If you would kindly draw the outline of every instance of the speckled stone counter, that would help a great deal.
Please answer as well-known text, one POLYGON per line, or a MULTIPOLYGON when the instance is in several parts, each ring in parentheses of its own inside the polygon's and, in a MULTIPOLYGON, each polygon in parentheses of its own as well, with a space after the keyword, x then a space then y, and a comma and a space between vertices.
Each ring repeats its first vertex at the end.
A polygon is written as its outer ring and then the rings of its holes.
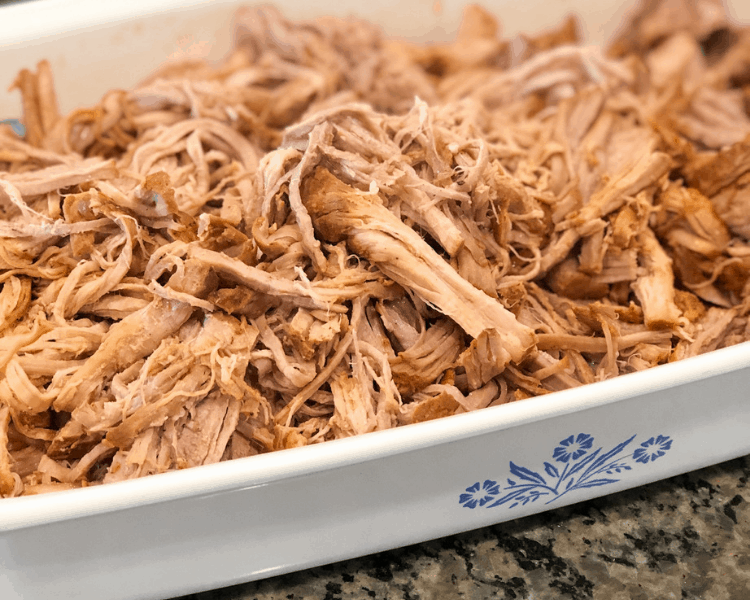
POLYGON ((629 491, 522 519, 388 552, 243 585, 184 597, 180 600, 323 600, 350 599, 427 600, 500 598, 505 599, 549 599, 664 600, 668 599, 735 600, 750 599, 750 491, 746 486, 750 475, 750 457, 746 457, 629 491))

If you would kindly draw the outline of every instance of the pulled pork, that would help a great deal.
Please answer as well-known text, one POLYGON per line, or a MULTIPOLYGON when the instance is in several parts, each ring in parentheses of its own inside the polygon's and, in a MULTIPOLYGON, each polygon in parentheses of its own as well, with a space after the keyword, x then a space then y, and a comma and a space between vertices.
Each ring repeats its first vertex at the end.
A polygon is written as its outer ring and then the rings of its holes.
POLYGON ((608 50, 580 46, 575 18, 541 35, 502 40, 495 18, 471 5, 455 43, 419 46, 387 38, 368 22, 325 18, 298 25, 269 7, 244 9, 236 15, 236 48, 219 66, 193 61, 166 64, 135 90, 108 92, 97 106, 60 115, 48 63, 21 72, 15 82, 23 97, 25 136, 0 123, 0 495, 6 497, 94 485, 330 440, 499 405, 648 368, 750 339, 750 30, 730 23, 717 0, 647 0, 608 50))

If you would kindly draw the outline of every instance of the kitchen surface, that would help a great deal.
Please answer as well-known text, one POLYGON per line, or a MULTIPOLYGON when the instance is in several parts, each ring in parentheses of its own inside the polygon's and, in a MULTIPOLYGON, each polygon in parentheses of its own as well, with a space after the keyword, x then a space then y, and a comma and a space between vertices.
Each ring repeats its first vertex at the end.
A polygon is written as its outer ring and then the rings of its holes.
POLYGON ((750 456, 748 456, 642 487, 530 517, 392 551, 237 586, 183 597, 179 600, 330 600, 343 599, 433 600, 497 598, 519 600, 603 598, 609 600, 687 599, 692 600, 742 600, 750 597, 750 527, 747 486, 750 475, 750 456))

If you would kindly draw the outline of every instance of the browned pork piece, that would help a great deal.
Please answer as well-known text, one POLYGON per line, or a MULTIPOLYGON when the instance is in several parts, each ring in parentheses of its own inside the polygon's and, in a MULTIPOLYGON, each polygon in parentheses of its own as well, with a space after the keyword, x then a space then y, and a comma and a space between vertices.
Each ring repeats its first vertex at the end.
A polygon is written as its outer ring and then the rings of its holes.
POLYGON ((404 287, 414 291, 418 297, 455 321, 475 340, 462 361, 467 368, 470 386, 476 388, 501 372, 510 361, 520 362, 534 345, 533 331, 517 322, 514 316, 498 302, 466 281, 415 232, 383 206, 379 198, 359 191, 343 183, 322 167, 318 167, 305 184, 304 192, 305 204, 321 237, 327 241, 334 243, 344 240, 353 251, 377 266, 379 270, 404 287))
POLYGON ((470 5, 454 42, 421 45, 388 38, 374 25, 351 18, 292 22, 272 7, 246 8, 236 14, 236 46, 219 65, 197 60, 168 62, 133 90, 112 90, 95 105, 60 115, 48 62, 21 71, 13 84, 21 93, 25 136, 0 123, 0 497, 11 497, 96 485, 332 440, 496 406, 602 380, 750 340, 750 28, 731 22, 717 0, 644 0, 635 6, 617 39, 606 50, 580 45, 583 27, 574 16, 548 31, 506 39, 492 12, 470 5))

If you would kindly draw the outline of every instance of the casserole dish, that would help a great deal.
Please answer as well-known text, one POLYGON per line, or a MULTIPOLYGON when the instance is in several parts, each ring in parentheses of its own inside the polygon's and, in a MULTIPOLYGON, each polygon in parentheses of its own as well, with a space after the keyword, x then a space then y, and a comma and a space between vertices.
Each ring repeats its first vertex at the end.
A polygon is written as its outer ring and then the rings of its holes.
MULTIPOLYGON (((5 499, 0 507, 0 596, 4 598, 164 598, 256 579, 452 534, 611 493, 750 453, 750 411, 744 398, 750 375, 750 346, 746 343, 701 356, 538 398, 397 429, 136 480, 42 496, 5 499)), ((43 0, 0 9, 0 77, 9 83, 18 69, 48 57, 58 81, 63 111, 96 99, 109 88, 131 86, 171 55, 220 56, 229 48, 228 22, 238 3, 136 2, 122 6, 43 0)), ((418 40, 451 37, 462 3, 448 1, 439 6, 417 0, 361 7, 353 2, 311 6, 301 2, 278 2, 285 13, 301 19, 320 14, 356 14, 382 24, 388 32, 418 40)), ((489 6, 502 17, 508 32, 533 29, 558 21, 562 15, 539 5, 496 2, 489 6)), ((600 41, 611 33, 621 10, 614 1, 591 10, 578 2, 590 42, 600 41)), ((0 95, 0 114, 5 118, 20 114, 12 96, 0 95)))

